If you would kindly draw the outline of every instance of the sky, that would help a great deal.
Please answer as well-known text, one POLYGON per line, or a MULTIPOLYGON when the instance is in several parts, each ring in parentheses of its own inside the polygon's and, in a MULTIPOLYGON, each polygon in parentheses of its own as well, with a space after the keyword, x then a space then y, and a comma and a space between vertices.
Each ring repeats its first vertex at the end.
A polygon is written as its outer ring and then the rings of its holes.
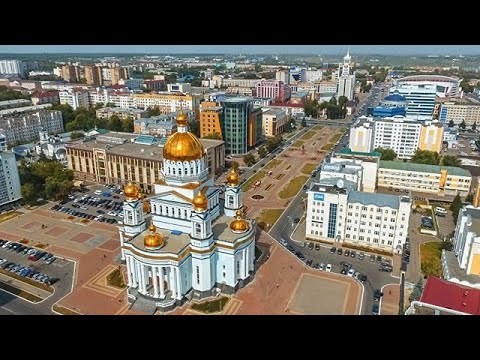
MULTIPOLYGON (((206 54, 300 54, 331 55, 344 54, 349 45, 0 45, 0 53, 119 53, 145 53, 172 54, 191 53, 206 54)), ((350 51, 352 55, 378 54, 383 55, 480 55, 480 45, 350 45, 350 51)))

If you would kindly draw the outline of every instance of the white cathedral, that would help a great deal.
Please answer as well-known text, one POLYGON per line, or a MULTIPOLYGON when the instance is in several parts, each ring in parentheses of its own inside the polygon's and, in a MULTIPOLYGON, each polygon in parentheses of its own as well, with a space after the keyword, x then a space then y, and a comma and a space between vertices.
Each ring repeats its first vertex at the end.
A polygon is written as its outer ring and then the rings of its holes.
POLYGON ((121 259, 126 262, 128 281, 128 299, 131 304, 137 301, 149 304, 160 311, 168 311, 188 299, 209 297, 219 292, 231 294, 249 282, 254 275, 255 241, 255 221, 243 219, 242 198, 238 173, 232 169, 228 174, 224 200, 220 199, 221 189, 214 185, 213 177, 208 175, 206 164, 206 153, 199 139, 187 130, 187 115, 181 113, 177 118, 178 131, 170 136, 163 148, 163 179, 154 184, 155 194, 150 198, 151 224, 147 227, 143 204, 139 198, 139 190, 132 182, 125 187, 124 192, 126 198, 123 209, 124 216, 122 225, 119 229, 121 248, 121 259))

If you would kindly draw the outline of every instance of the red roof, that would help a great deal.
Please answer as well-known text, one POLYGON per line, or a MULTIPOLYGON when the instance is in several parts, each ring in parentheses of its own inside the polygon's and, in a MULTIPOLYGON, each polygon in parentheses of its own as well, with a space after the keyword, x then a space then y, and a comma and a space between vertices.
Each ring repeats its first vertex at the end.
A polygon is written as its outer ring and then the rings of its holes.
POLYGON ((425 285, 420 301, 426 303, 466 313, 474 315, 480 315, 480 290, 464 286, 445 280, 433 276, 429 276, 425 285))

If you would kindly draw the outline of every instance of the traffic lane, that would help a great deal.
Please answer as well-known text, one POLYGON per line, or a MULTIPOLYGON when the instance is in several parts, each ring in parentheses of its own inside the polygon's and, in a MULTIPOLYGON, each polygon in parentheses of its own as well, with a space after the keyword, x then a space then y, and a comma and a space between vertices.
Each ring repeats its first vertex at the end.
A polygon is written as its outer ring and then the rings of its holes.
POLYGON ((33 304, 4 291, 0 289, 0 307, 1 311, 0 314, 11 315, 47 315, 52 314, 49 306, 45 306, 43 303, 37 304, 33 304))

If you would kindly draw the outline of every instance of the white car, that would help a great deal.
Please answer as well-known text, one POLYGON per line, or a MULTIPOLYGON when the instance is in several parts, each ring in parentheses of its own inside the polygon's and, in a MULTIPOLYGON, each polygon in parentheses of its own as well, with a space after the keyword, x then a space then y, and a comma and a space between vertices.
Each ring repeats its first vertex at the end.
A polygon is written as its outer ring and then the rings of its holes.
POLYGON ((355 275, 355 271, 353 268, 349 270, 347 274, 347 276, 352 277, 353 277, 354 273, 355 275))
POLYGON ((124 217, 123 213, 119 213, 117 216, 121 218, 125 218, 124 217))
POLYGON ((83 210, 88 210, 88 207, 86 206, 81 206, 80 208, 83 210))
POLYGON ((332 266, 331 264, 327 264, 325 270, 325 271, 330 272, 331 272, 332 266))
POLYGON ((111 211, 107 213, 109 214, 107 215, 112 216, 117 216, 117 214, 113 211, 111 211))
POLYGON ((3 263, 7 262, 7 259, 1 259, 0 261, 0 265, 5 264, 3 263))
POLYGON ((102 193, 102 191, 101 190, 97 190, 93 193, 96 195, 101 195, 102 193))

